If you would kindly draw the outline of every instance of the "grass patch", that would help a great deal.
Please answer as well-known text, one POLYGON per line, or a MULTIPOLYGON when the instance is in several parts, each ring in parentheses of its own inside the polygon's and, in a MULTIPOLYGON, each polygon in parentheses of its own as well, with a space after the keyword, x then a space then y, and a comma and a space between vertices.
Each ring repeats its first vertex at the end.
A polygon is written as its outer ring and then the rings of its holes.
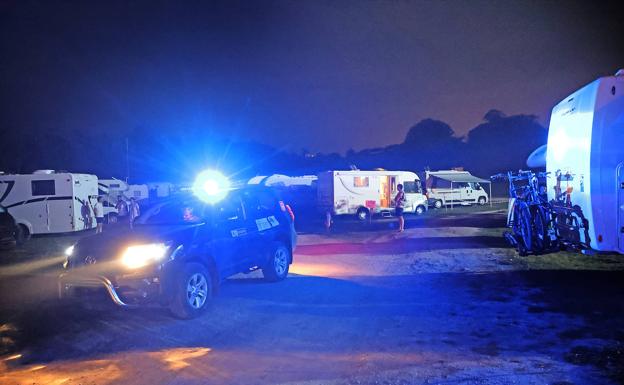
POLYGON ((614 254, 606 254, 586 255, 579 252, 560 252, 551 254, 537 255, 532 255, 524 257, 517 256, 512 259, 523 268, 529 270, 624 270, 624 255, 614 254))

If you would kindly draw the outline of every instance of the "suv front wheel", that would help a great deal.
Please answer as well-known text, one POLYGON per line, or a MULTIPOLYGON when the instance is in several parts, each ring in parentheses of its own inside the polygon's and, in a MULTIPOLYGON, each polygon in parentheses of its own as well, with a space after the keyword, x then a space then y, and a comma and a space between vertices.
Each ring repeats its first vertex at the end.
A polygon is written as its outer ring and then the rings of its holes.
POLYGON ((282 243, 277 241, 272 248, 266 264, 262 269, 263 276, 268 281, 275 282, 285 279, 288 274, 291 257, 291 251, 282 243))
POLYGON ((175 277, 174 291, 170 308, 171 312, 178 318, 187 319, 194 318, 200 315, 207 307, 212 297, 212 284, 210 275, 207 269, 202 265, 198 263, 187 263, 180 268, 175 277))

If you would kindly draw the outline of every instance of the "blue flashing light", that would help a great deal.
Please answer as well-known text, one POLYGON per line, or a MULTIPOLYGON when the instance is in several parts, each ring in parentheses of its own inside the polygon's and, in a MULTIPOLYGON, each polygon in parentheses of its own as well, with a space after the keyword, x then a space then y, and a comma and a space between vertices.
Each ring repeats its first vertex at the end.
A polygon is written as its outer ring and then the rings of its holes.
POLYGON ((218 171, 214 170, 205 170, 197 175, 193 185, 193 193, 200 199, 205 202, 213 204, 223 200, 228 195, 230 188, 230 182, 227 177, 218 171))

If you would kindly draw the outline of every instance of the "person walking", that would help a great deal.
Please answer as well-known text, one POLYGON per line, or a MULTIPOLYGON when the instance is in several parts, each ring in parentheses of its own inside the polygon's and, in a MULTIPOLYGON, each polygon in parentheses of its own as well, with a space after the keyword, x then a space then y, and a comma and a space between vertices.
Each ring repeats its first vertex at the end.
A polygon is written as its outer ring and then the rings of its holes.
POLYGON ((397 189, 398 191, 394 199, 395 210, 395 214, 398 218, 399 227, 398 231, 403 233, 404 229, 404 219, 403 215, 404 207, 406 199, 402 184, 398 184, 397 189))
POLYGON ((93 209, 96 219, 96 234, 101 233, 102 233, 103 229, 104 215, 103 203, 103 199, 101 196, 97 196, 97 201, 93 209))
POLYGON ((118 195, 118 200, 115 207, 116 207, 117 213, 117 219, 119 222, 123 222, 128 219, 126 218, 128 214, 128 205, 121 195, 118 195))
POLYGON ((131 199, 130 197, 130 202, 128 210, 129 210, 129 222, 130 228, 133 228, 133 223, 136 217, 137 218, 140 214, 140 208, 134 197, 132 197, 131 199))

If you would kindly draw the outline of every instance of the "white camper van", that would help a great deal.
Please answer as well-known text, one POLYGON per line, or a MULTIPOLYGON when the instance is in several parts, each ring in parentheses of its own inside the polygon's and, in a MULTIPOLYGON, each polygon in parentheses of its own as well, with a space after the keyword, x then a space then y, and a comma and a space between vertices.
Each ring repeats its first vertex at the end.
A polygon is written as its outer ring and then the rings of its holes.
POLYGON ((549 130, 546 158, 546 167, 551 176, 547 179, 548 197, 556 213, 556 223, 560 239, 566 242, 575 243, 599 251, 616 251, 624 254, 624 70, 620 70, 615 76, 601 78, 589 84, 567 97, 553 108, 549 130))
POLYGON ((392 200, 397 192, 397 184, 403 184, 406 198, 405 211, 421 214, 427 210, 427 201, 422 192, 419 178, 415 173, 406 171, 369 171, 353 170, 351 171, 329 171, 318 174, 317 197, 319 208, 323 211, 336 215, 353 214, 363 221, 371 214, 394 211, 392 200))
POLYGON ((489 200, 489 196, 483 186, 491 181, 472 176, 468 171, 445 170, 439 171, 426 171, 426 194, 430 205, 436 208, 440 208, 447 205, 469 205, 474 204, 485 205, 489 200))
POLYGON ((98 184, 96 175, 68 173, 57 173, 52 170, 40 170, 30 174, 0 174, 0 202, 16 220, 21 237, 26 238, 33 234, 63 233, 95 228, 95 217, 91 207, 95 204, 98 194, 98 184))

